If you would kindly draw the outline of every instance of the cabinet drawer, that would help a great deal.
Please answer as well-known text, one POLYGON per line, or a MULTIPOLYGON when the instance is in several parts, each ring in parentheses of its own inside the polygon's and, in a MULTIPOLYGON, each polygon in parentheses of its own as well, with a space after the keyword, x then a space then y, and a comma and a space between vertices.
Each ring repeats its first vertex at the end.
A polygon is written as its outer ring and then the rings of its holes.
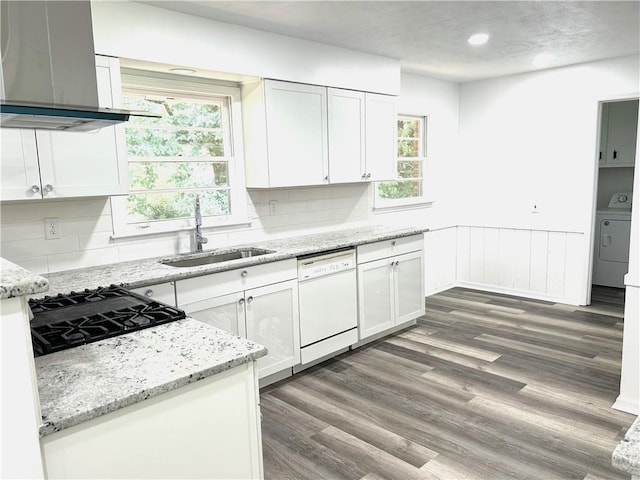
POLYGON ((167 282, 169 283, 156 284, 134 289, 128 289, 132 292, 151 298, 155 300, 172 306, 176 306, 175 287, 173 282, 167 282))
POLYGON ((424 238, 423 234, 418 234, 410 236, 392 239, 377 242, 363 245, 357 247, 357 260, 358 264, 411 252, 424 249, 424 238))
POLYGON ((293 259, 259 265, 181 280, 176 282, 176 295, 178 306, 192 303, 215 297, 262 286, 281 282, 297 278, 297 260, 293 259))

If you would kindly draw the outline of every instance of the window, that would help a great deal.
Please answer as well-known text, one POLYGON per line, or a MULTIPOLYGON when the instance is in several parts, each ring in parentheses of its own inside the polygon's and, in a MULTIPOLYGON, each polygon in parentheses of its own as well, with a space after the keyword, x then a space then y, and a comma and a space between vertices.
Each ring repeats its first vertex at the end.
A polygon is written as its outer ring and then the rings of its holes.
POLYGON ((196 79, 181 80, 168 76, 149 76, 123 72, 123 108, 135 111, 149 111, 158 114, 159 118, 131 117, 124 127, 125 132, 130 191, 127 198, 113 198, 114 227, 118 235, 177 230, 193 226, 195 198, 199 194, 204 226, 225 225, 246 221, 246 202, 242 167, 240 127, 233 122, 238 123, 239 91, 238 87, 222 86, 196 79))
POLYGON ((397 122, 397 149, 396 164, 398 180, 387 182, 381 182, 376 185, 376 198, 375 203, 376 207, 383 207, 404 205, 425 202, 424 191, 424 177, 426 158, 426 129, 427 121, 426 117, 399 115, 397 122))

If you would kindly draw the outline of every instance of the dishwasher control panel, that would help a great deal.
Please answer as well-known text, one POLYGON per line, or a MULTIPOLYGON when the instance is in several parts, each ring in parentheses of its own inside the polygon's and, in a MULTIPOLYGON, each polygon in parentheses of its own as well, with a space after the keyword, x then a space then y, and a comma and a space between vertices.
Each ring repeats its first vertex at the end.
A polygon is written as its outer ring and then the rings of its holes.
POLYGON ((300 281, 309 279, 333 274, 348 270, 354 269, 356 265, 355 252, 352 250, 335 253, 331 253, 303 259, 298 261, 298 278, 300 281))

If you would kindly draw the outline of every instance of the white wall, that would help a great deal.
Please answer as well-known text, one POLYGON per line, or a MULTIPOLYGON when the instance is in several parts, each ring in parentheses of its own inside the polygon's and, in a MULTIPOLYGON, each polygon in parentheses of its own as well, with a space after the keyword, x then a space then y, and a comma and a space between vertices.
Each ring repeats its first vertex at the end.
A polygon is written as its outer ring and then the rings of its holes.
POLYGON ((109 2, 95 0, 92 4, 94 39, 96 53, 110 56, 212 70, 222 72, 276 79, 397 95, 400 90, 400 62, 397 60, 257 30, 180 13, 144 4, 119 1, 109 2))
POLYGON ((394 223, 410 224, 438 228, 455 225, 455 213, 452 208, 455 191, 450 187, 455 176, 455 161, 457 157, 458 131, 459 85, 426 77, 403 73, 401 79, 401 91, 396 111, 400 114, 428 116, 427 133, 427 160, 425 181, 429 199, 433 201, 432 205, 419 208, 407 209, 403 212, 382 209, 375 212, 375 221, 382 223, 394 223))
POLYGON ((573 283, 566 291, 575 292, 578 285, 582 291, 576 296, 563 296, 560 300, 570 303, 585 303, 587 299, 588 267, 591 246, 594 197, 594 186, 597 164, 598 100, 637 95, 640 84, 638 56, 631 56, 465 84, 460 87, 460 150, 458 186, 461 193, 458 209, 460 225, 542 231, 581 235, 582 240, 574 243, 572 248, 577 248, 583 266, 580 271, 567 271, 567 265, 554 265, 565 260, 564 255, 546 263, 555 271, 563 271, 573 283))
POLYGON ((460 188, 465 192, 461 209, 463 215, 462 224, 586 232, 591 228, 591 210, 595 169, 598 117, 598 100, 624 94, 637 95, 640 87, 639 57, 633 56, 472 83, 462 84, 460 91, 460 129, 461 151, 460 165, 465 174, 460 177, 460 188), (537 204, 538 214, 531 214, 532 206, 537 204))

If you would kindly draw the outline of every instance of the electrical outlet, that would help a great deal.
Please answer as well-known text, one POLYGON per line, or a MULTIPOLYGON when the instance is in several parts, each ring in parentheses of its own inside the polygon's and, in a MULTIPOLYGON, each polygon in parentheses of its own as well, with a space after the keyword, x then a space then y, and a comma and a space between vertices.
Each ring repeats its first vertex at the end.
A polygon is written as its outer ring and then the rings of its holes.
POLYGON ((61 237, 59 218, 48 218, 44 220, 45 224, 45 238, 49 240, 54 239, 60 239, 61 237))

